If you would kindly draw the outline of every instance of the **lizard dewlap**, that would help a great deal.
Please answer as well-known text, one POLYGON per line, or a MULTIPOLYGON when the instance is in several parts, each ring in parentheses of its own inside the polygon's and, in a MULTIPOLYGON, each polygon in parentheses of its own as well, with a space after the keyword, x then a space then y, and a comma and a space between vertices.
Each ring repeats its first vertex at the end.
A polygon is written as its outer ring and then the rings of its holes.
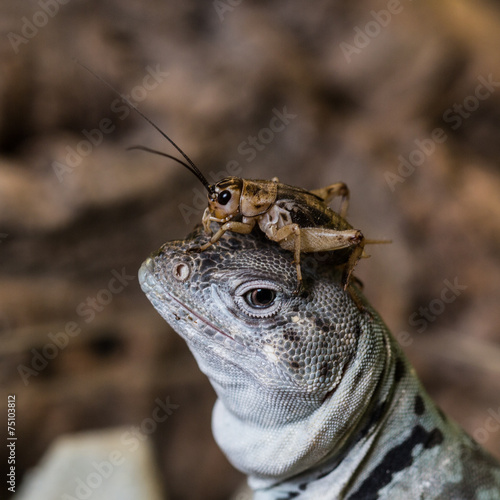
POLYGON ((197 230, 185 240, 169 242, 144 262, 139 273, 142 288, 156 309, 187 343, 202 370, 209 378, 218 396, 212 422, 215 439, 234 466, 248 475, 256 500, 403 499, 461 499, 500 500, 500 465, 455 424, 441 413, 423 390, 413 371, 382 321, 358 291, 353 291, 365 307, 361 308, 342 287, 342 272, 328 260, 316 261, 312 255, 302 261, 304 292, 296 294, 296 271, 289 253, 260 233, 225 235, 218 244, 200 252, 192 251, 210 240, 203 231, 197 230))

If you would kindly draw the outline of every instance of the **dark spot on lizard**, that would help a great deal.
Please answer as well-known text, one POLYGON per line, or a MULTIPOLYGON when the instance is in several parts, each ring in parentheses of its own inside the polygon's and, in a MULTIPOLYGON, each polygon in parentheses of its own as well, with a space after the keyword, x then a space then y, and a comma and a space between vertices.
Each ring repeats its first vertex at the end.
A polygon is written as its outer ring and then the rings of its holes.
POLYGON ((424 444, 424 448, 429 449, 430 449, 442 443, 444 439, 443 433, 438 428, 434 428, 429 434, 429 436, 427 440, 424 444))
POLYGON ((301 494, 298 492, 289 492, 286 497, 281 497, 277 500, 290 500, 294 498, 295 498, 301 494))
POLYGON ((353 381, 353 386, 356 387, 358 386, 360 382, 364 375, 363 371, 361 370, 356 373, 356 374, 353 381))
POLYGON ((318 475, 316 479, 320 479, 324 477, 325 477, 330 474, 331 471, 326 471, 318 475))
POLYGON ((329 335, 331 332, 331 326, 329 325, 324 325, 324 324, 320 326, 320 328, 321 332, 325 335, 329 335))
POLYGON ((303 483, 299 484, 298 489, 299 487, 299 490, 303 491, 307 489, 308 483, 303 483))
POLYGON ((291 330, 285 330, 283 337, 284 339, 293 342, 298 342, 300 341, 300 337, 295 331, 291 330))
POLYGON ((406 370, 404 362, 399 356, 396 360, 395 365, 394 381, 397 383, 404 377, 406 370))
POLYGON ((378 491, 390 483, 394 474, 411 466, 413 462, 413 450, 419 445, 423 445, 423 449, 429 449, 439 444, 443 441, 443 434, 436 428, 428 432, 421 426, 418 425, 413 428, 411 435, 405 440, 388 451, 371 473, 363 482, 357 490, 348 497, 348 500, 354 500, 358 499, 369 500, 376 500, 378 497, 378 491))
POLYGON ((199 270, 202 272, 208 269, 213 269, 215 266, 216 268, 216 262, 213 260, 209 258, 205 258, 203 259, 202 259, 199 270))
POLYGON ((368 433, 371 428, 376 425, 381 418, 385 411, 387 406, 387 402, 385 401, 378 404, 372 412, 367 421, 365 425, 360 432, 360 437, 365 437, 368 433))
POLYGON ((357 338, 359 338, 362 334, 362 329, 360 324, 358 323, 357 323, 354 329, 354 332, 357 338))
POLYGON ((424 414, 425 410, 425 404, 423 399, 420 395, 416 395, 415 399, 414 410, 416 414, 420 416, 424 414))

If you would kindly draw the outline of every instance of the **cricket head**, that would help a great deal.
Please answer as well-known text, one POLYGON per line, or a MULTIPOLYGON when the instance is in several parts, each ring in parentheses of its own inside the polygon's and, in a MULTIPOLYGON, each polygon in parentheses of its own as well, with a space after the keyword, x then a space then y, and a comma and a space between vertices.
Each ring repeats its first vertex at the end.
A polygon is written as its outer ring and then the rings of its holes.
POLYGON ((306 292, 298 295, 294 293, 297 285, 296 272, 291 253, 284 250, 257 231, 249 235, 231 233, 203 252, 194 250, 207 241, 207 236, 198 229, 185 240, 168 242, 143 263, 139 273, 141 287, 157 310, 179 335, 184 338, 197 360, 201 370, 208 376, 218 395, 230 409, 242 418, 265 418, 269 409, 292 397, 297 403, 296 412, 309 413, 322 404, 327 396, 335 391, 348 365, 353 361, 361 328, 356 306, 342 287, 340 273, 326 261, 318 262, 312 257, 305 257, 302 267, 306 292))
POLYGON ((226 177, 214 184, 209 186, 208 195, 208 208, 210 213, 216 218, 223 221, 227 221, 229 220, 239 213, 241 196, 243 184, 243 179, 236 177, 226 177))
POLYGON ((252 218, 260 216, 267 212, 275 202, 277 198, 278 183, 274 181, 241 179, 237 177, 227 177, 210 186, 208 195, 209 203, 208 208, 211 214, 216 218, 222 221, 227 221, 240 214, 244 217, 252 218))

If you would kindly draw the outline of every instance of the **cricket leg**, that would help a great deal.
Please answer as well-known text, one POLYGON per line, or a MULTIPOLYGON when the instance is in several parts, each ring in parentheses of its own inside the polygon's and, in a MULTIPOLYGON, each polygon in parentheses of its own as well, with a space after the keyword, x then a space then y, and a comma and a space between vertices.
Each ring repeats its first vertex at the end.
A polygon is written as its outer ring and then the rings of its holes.
POLYGON ((332 251, 359 245, 361 242, 364 247, 364 237, 361 231, 355 229, 343 230, 338 230, 319 227, 315 228, 301 228, 301 251, 308 253, 313 252, 332 251))
POLYGON ((344 268, 342 276, 342 281, 345 291, 349 285, 351 275, 354 269, 357 264, 363 253, 365 242, 364 238, 362 238, 355 247, 349 258, 347 263, 344 268))
POLYGON ((284 249, 293 250, 294 256, 294 262, 296 266, 297 279, 298 283, 297 287, 294 293, 298 294, 302 287, 302 276, 300 264, 301 242, 301 230, 298 224, 289 224, 279 229, 272 235, 271 239, 279 243, 284 249))
POLYGON ((219 240, 225 233, 225 232, 230 231, 241 234, 249 234, 252 230, 256 222, 247 223, 231 221, 222 225, 218 231, 211 237, 210 241, 200 247, 198 251, 204 251, 219 240))
POLYGON ((310 191, 317 196, 323 199, 325 203, 329 204, 332 199, 339 196, 342 198, 341 201, 340 217, 345 218, 349 202, 349 189, 345 183, 339 182, 320 189, 310 191))
POLYGON ((207 207, 204 212, 202 219, 202 224, 205 231, 208 235, 212 235, 212 231, 210 227, 211 219, 211 215, 208 207, 207 207))
POLYGON ((352 272, 363 252, 365 244, 365 240, 361 231, 355 229, 345 230, 338 230, 323 228, 301 228, 301 252, 310 252, 333 251, 351 247, 353 250, 344 268, 342 282, 344 289, 347 289, 352 272))

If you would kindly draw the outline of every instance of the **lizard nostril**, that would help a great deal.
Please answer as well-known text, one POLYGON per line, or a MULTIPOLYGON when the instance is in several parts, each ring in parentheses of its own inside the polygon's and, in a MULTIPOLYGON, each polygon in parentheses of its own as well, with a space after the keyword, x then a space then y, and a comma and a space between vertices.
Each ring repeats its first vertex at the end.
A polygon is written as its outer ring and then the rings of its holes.
POLYGON ((188 279, 188 278, 190 274, 190 269, 189 265, 183 262, 179 262, 175 264, 174 264, 172 269, 172 273, 175 279, 182 282, 188 279))

